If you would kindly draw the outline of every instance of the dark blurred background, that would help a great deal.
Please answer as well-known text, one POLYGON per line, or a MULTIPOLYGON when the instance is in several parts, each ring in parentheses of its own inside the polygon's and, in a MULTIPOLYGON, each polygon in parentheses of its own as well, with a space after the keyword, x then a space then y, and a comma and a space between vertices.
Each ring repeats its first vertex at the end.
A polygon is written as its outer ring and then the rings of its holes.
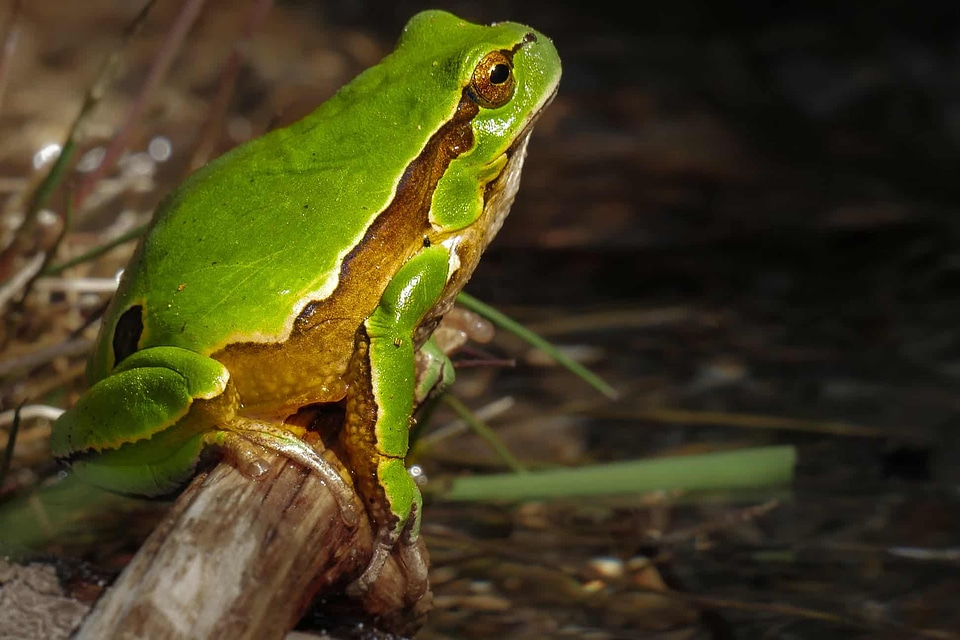
MULTIPOLYGON (((618 503, 602 514, 565 504, 545 516, 562 534, 544 538, 522 512, 434 506, 425 521, 506 542, 512 555, 538 559, 540 568, 576 565, 594 556, 655 559, 663 582, 700 600, 688 617, 617 590, 601 605, 574 597, 543 574, 504 577, 488 567, 471 575, 507 602, 503 610, 440 605, 423 637, 760 638, 957 638, 960 540, 960 436, 956 425, 960 403, 960 180, 960 11, 953 3, 565 2, 445 2, 441 6, 475 22, 514 19, 552 36, 565 64, 561 92, 535 132, 522 188, 513 213, 471 283, 471 293, 535 325, 560 344, 573 346, 626 396, 618 405, 602 405, 570 377, 522 358, 517 369, 479 375, 489 396, 508 393, 524 399, 512 427, 518 455, 567 464, 763 444, 796 444, 800 456, 793 490, 769 512, 737 519, 737 512, 770 497, 655 507, 618 503), (530 418, 574 397, 592 402, 591 409, 547 425, 530 418), (698 531, 673 545, 640 533, 698 531)), ((390 49, 405 20, 426 5, 413 2, 301 2, 279 2, 254 39, 218 150, 303 114, 390 49)), ((102 56, 115 46, 133 11, 127 3, 25 3, 22 55, 14 58, 0 121, 3 175, 28 176, 34 152, 62 137, 102 56)), ((210 1, 168 79, 153 99, 135 138, 135 152, 159 135, 173 142, 173 157, 151 169, 151 189, 127 189, 83 213, 78 229, 94 235, 126 208, 145 214, 179 177, 247 4, 210 1)), ((161 1, 89 131, 88 148, 106 141, 131 101, 179 3, 161 1)), ((434 578, 438 597, 461 593, 434 578)), ((448 458, 433 471, 457 468, 448 458)))

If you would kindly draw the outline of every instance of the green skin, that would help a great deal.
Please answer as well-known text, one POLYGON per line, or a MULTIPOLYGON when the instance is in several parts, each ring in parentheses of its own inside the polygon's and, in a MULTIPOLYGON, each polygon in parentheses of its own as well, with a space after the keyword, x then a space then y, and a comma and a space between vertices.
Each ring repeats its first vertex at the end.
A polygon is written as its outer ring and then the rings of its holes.
POLYGON ((104 322, 89 372, 92 385, 54 425, 51 449, 87 481, 123 494, 162 495, 174 491, 192 476, 203 447, 216 444, 229 449, 249 476, 263 472, 254 444, 279 452, 320 473, 339 501, 345 520, 355 523, 359 510, 348 482, 300 436, 304 430, 286 421, 299 410, 329 403, 345 403, 346 416, 340 439, 368 511, 378 528, 378 548, 353 591, 369 588, 398 540, 414 598, 424 591, 426 566, 416 551, 421 495, 403 465, 413 411, 424 395, 450 382, 450 365, 428 337, 467 280, 511 205, 531 126, 555 93, 560 75, 560 59, 548 38, 520 24, 473 25, 444 12, 428 11, 411 18, 395 51, 352 81, 305 119, 238 147, 196 172, 160 205, 151 228, 127 268, 104 322), (503 90, 504 66, 491 73, 484 63, 497 53, 508 58, 513 91, 503 90), (428 350, 427 369, 418 381, 413 360, 418 350, 428 350))

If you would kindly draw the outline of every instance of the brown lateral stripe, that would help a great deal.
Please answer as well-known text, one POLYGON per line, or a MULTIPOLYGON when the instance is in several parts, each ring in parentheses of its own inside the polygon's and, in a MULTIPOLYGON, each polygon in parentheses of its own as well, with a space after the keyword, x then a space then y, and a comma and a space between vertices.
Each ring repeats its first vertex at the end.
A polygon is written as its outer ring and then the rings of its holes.
MULTIPOLYGON (((431 200, 437 185, 452 160, 473 147, 472 120, 480 110, 468 97, 462 96, 456 112, 430 139, 421 153, 405 170, 392 202, 373 221, 360 242, 344 258, 336 288, 327 298, 310 302, 296 318, 290 337, 279 343, 240 342, 228 345, 212 356, 228 367, 245 411, 262 418, 282 419, 308 404, 340 401, 345 396, 347 384, 344 377, 354 345, 357 329, 376 307, 384 290, 398 269, 429 240, 435 240, 429 221, 431 200)), ((341 215, 359 215, 364 212, 346 211, 341 215)))
POLYGON ((474 138, 471 124, 480 109, 464 90, 454 116, 433 135, 422 152, 406 169, 400 181, 394 199, 372 224, 361 241, 344 259, 337 288, 328 298, 308 304, 295 323, 294 333, 305 331, 315 325, 314 316, 319 320, 334 317, 354 316, 360 308, 365 315, 378 303, 380 294, 398 268, 427 241, 430 228, 429 215, 432 197, 438 183, 452 160, 473 148, 474 138))

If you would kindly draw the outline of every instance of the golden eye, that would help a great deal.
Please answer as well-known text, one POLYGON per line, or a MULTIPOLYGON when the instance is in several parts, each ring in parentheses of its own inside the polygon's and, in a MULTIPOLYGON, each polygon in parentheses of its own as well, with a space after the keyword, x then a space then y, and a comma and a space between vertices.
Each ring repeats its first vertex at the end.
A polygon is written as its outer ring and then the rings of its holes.
POLYGON ((490 108, 500 107, 507 103, 513 95, 515 88, 515 80, 511 61, 503 52, 495 51, 486 55, 477 66, 473 74, 470 86, 473 95, 480 106, 490 108))

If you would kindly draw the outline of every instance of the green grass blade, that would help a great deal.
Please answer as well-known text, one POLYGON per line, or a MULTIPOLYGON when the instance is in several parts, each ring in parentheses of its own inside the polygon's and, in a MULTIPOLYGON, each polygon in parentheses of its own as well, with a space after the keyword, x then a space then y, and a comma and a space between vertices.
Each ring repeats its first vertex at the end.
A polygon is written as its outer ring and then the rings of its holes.
POLYGON ((129 230, 113 239, 74 258, 59 264, 51 266, 44 270, 42 275, 47 276, 56 275, 69 268, 76 265, 93 260, 106 253, 114 248, 132 240, 137 239, 145 233, 149 225, 145 224, 129 230))
POLYGON ((478 435, 486 441, 489 445, 500 457, 509 468, 519 475, 527 472, 525 466, 513 455, 495 432, 481 420, 465 405, 458 399, 448 393, 443 395, 443 401, 454 410, 463 421, 478 435))
POLYGON ((532 346, 541 350, 551 357, 559 364, 564 367, 601 393, 611 399, 617 399, 619 394, 614 388, 596 374, 558 349, 551 343, 501 312, 468 294, 461 292, 457 298, 457 303, 466 308, 486 318, 499 327, 515 335, 532 346))
POLYGON ((0 555, 18 556, 38 552, 53 540, 65 536, 70 536, 75 543, 80 536, 91 541, 98 535, 100 525, 108 526, 113 516, 119 517, 126 511, 140 507, 145 501, 138 499, 116 495, 91 486, 70 475, 60 481, 45 485, 0 504, 0 555))
POLYGON ((793 446, 775 446, 699 455, 593 465, 581 467, 529 472, 525 474, 501 474, 455 478, 442 498, 453 501, 488 501, 578 497, 647 492, 659 490, 726 490, 781 486, 791 482, 797 455, 793 446))

